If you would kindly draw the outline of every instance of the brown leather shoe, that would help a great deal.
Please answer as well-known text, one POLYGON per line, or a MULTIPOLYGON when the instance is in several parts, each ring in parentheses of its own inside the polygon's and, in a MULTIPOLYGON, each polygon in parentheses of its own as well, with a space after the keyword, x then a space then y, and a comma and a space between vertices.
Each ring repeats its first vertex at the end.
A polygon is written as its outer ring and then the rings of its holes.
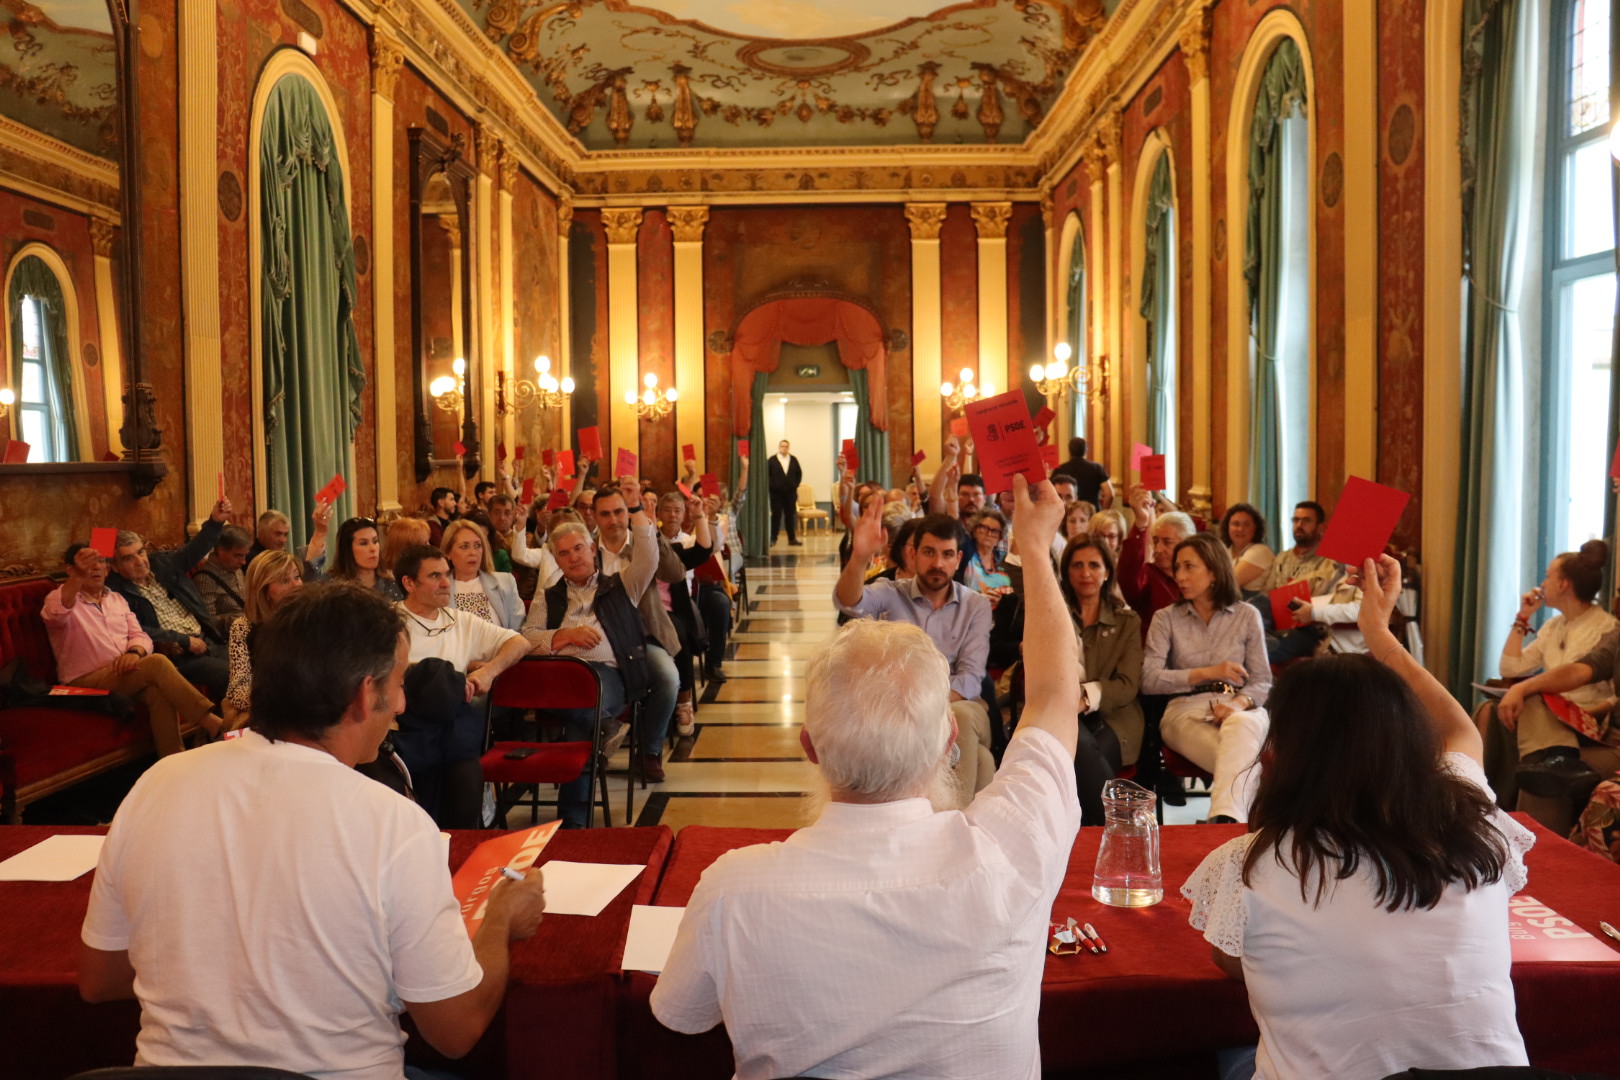
POLYGON ((660 754, 637 754, 637 767, 642 778, 650 783, 662 783, 666 778, 660 754))

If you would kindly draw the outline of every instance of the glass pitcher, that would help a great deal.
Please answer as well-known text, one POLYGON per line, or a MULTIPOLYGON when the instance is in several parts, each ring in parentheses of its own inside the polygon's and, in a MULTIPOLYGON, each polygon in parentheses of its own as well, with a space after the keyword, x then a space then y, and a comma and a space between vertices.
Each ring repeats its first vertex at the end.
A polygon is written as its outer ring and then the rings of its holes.
POLYGON ((1159 827, 1155 814, 1156 795, 1131 781, 1110 780, 1103 786, 1102 797, 1106 821, 1095 870, 1092 894, 1095 899, 1110 906, 1130 908, 1151 906, 1163 900, 1159 827))

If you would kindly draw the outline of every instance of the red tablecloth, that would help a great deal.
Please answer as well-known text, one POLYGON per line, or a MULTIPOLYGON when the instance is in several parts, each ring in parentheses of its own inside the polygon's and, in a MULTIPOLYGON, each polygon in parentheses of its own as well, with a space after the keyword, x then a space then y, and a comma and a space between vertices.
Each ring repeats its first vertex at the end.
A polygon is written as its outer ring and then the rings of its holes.
MULTIPOLYGON (((671 830, 662 827, 561 832, 550 841, 540 860, 643 864, 650 868, 595 918, 548 915, 534 937, 512 949, 512 979, 503 1013, 460 1069, 477 1076, 608 1078, 615 1076, 617 986, 622 951, 631 905, 650 903, 672 843, 671 830)), ((86 1069, 130 1064, 139 1012, 133 1002, 91 1006, 80 1001, 76 987, 76 949, 93 873, 69 883, 0 883, 0 1076, 8 1080, 57 1080, 86 1069)), ((101 833, 104 829, 0 826, 0 860, 57 833, 101 833)), ((459 866, 478 843, 500 832, 458 832, 452 836, 450 866, 459 866)), ((408 1052, 413 1059, 433 1063, 433 1055, 414 1037, 408 1052)))
MULTIPOLYGON (((1225 978, 1209 960, 1209 946, 1188 923, 1189 907, 1178 891, 1206 853, 1240 832, 1241 826, 1179 826, 1163 829, 1162 856, 1166 895, 1163 903, 1141 910, 1113 909, 1091 899, 1090 890, 1101 828, 1081 829, 1053 915, 1093 923, 1111 947, 1106 956, 1046 957, 1040 1024, 1043 1070, 1048 1076, 1136 1061, 1132 1076, 1209 1076, 1208 1051, 1255 1041, 1257 1034, 1242 986, 1225 978)), ((1521 1027, 1532 1062, 1540 1066, 1571 1071, 1611 1072, 1620 1058, 1620 1025, 1613 1024, 1612 1003, 1620 998, 1620 954, 1613 963, 1518 964, 1513 969, 1521 1027)), ((629 978, 621 1027, 623 1076, 630 1080, 719 1080, 731 1074, 730 1044, 721 1029, 699 1036, 681 1036, 659 1026, 646 1005, 654 977, 638 974, 629 978)), ((1620 916, 1620 868, 1521 818, 1536 831, 1538 843, 1529 856, 1529 893, 1596 935, 1599 919, 1620 916)), ((686 904, 704 869, 730 848, 783 839, 790 831, 689 827, 679 834, 654 903, 675 907, 686 904)))

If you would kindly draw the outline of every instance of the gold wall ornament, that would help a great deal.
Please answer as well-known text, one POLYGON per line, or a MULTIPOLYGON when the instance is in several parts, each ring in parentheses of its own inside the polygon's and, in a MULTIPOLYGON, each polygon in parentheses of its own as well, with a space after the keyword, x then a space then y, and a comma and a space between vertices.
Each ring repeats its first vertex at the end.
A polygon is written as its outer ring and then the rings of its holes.
POLYGON ((559 233, 562 237, 567 237, 575 214, 575 207, 571 199, 562 196, 557 203, 557 213, 559 233))
POLYGON ((982 127, 987 141, 995 142, 1006 117, 1000 101, 997 76, 993 68, 982 67, 979 74, 979 79, 981 86, 981 103, 977 118, 982 127))
MULTIPOLYGON (((608 73, 595 83, 573 96, 569 108, 567 129, 576 135, 592 123, 597 108, 607 101, 615 86, 622 97, 626 78, 631 73, 632 68, 621 68, 608 73)), ((628 98, 623 101, 625 119, 628 120, 628 98)))
POLYGON ((627 146, 634 123, 626 89, 627 81, 624 74, 619 74, 613 77, 606 125, 620 148, 627 146))
POLYGON ((914 100, 912 111, 912 117, 920 139, 924 142, 931 141, 940 116, 933 87, 940 69, 939 65, 931 60, 918 65, 919 85, 914 100))
POLYGON ((906 204, 905 211, 913 240, 938 240, 942 226, 946 218, 948 206, 942 202, 932 204, 906 204))
POLYGON ((499 161, 499 179, 501 191, 509 193, 515 192, 521 165, 519 158, 512 148, 503 146, 501 150, 499 161))
POLYGON ((1039 206, 1044 228, 1051 229, 1054 223, 1055 207, 1055 199, 1052 191, 1048 190, 1041 195, 1039 206))
POLYGON ((99 218, 91 218, 89 222, 93 253, 97 257, 111 258, 117 233, 117 226, 110 222, 99 218))
POLYGON ((1010 220, 1012 208, 1011 202, 971 204, 971 214, 977 228, 977 234, 980 239, 992 239, 1005 238, 1010 220))
POLYGON ((672 125, 677 134, 678 144, 682 147, 688 147, 692 142, 699 117, 693 107, 693 96, 690 84, 692 70, 683 64, 675 64, 672 69, 675 86, 672 125))
POLYGON ((699 242, 703 240, 704 232, 710 211, 707 206, 671 206, 666 211, 666 216, 672 226, 674 242, 699 242))
POLYGON ((398 79, 404 60, 403 47, 398 40, 379 27, 372 26, 369 43, 373 91, 386 100, 393 101, 398 79))
POLYGON ((478 124, 474 130, 477 164, 478 170, 484 175, 494 178, 499 175, 501 159, 505 145, 491 128, 484 124, 478 124))
POLYGON ((603 208, 600 213, 610 244, 635 244, 644 211, 638 207, 630 208, 603 208))
POLYGON ((1195 0, 1179 32, 1179 47, 1189 71, 1190 83, 1196 83, 1208 78, 1208 57, 1213 19, 1210 0, 1195 0))

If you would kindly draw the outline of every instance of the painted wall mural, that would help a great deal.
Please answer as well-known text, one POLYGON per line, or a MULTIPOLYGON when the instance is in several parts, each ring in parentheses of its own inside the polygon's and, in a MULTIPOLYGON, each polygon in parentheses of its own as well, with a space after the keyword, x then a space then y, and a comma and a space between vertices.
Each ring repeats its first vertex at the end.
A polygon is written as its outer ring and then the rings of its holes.
POLYGON ((0 0, 0 103, 0 114, 81 150, 114 161, 120 146, 115 50, 111 20, 105 0, 0 0))

